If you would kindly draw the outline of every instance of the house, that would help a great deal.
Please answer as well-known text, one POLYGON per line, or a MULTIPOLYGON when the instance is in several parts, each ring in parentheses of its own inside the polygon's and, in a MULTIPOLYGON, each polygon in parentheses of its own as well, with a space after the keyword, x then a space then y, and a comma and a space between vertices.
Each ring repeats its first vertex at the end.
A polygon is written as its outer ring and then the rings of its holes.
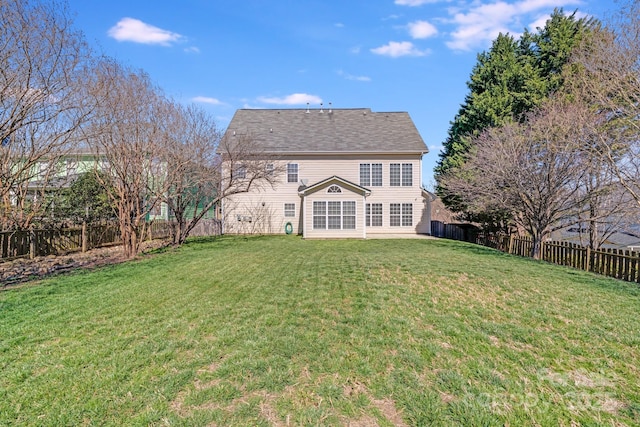
MULTIPOLYGON (((307 109, 241 109, 236 112, 223 136, 232 142, 234 138, 250 138, 256 151, 273 159, 273 164, 265 165, 279 171, 273 186, 254 186, 248 192, 233 195, 222 201, 223 233, 299 234, 306 238, 366 238, 387 234, 430 234, 430 196, 421 187, 421 158, 429 151, 407 112, 373 112, 368 108, 344 109, 307 109)), ((232 174, 232 168, 227 163, 223 173, 232 174)), ((219 148, 218 153, 225 157, 219 148)))

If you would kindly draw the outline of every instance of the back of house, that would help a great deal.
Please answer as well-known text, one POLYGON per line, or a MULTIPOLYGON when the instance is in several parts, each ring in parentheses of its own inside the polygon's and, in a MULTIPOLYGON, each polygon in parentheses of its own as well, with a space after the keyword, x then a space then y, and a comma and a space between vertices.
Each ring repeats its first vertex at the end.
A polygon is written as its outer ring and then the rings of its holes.
POLYGON ((222 208, 224 233, 234 234, 253 233, 270 234, 289 233, 300 234, 307 238, 365 238, 385 234, 428 234, 430 230, 430 197, 421 187, 421 158, 429 151, 407 112, 372 112, 369 108, 349 109, 308 109, 241 109, 236 112, 223 138, 224 143, 218 151, 225 161, 225 186, 243 189, 224 199, 222 208), (267 172, 261 178, 247 165, 260 157, 267 172), (248 155, 243 160, 233 152, 240 144, 248 155))

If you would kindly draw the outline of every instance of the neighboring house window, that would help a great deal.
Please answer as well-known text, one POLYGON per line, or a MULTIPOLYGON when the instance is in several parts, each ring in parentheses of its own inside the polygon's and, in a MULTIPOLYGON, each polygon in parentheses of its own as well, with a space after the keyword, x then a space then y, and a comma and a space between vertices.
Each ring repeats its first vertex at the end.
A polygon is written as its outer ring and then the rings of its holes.
POLYGON ((391 203, 390 206, 389 216, 390 222, 390 226, 398 227, 399 226, 413 226, 413 205, 410 203, 391 203))
POLYGON ((298 164, 291 163, 287 165, 287 182, 290 183, 297 183, 298 181, 298 164))
POLYGON ((284 216, 287 217, 295 217, 295 203, 285 203, 284 206, 284 216))
POLYGON ((313 229, 331 229, 335 230, 346 229, 356 229, 356 201, 313 201, 313 229))
POLYGON ((368 164, 370 163, 360 164, 360 186, 382 186, 382 164, 378 163, 368 164))
POLYGON ((371 204, 369 202, 366 206, 366 226, 371 226, 378 227, 382 226, 383 218, 383 214, 382 203, 375 203, 371 204))
POLYGON ((412 186, 412 163, 405 163, 401 164, 397 163, 391 163, 390 166, 390 186, 412 186))
POLYGON ((342 191, 340 187, 336 185, 332 185, 327 189, 327 193, 331 194, 335 194, 342 193, 342 191))
POLYGON ((267 176, 272 176, 274 173, 274 164, 272 163, 268 163, 270 164, 266 164, 265 169, 265 173, 266 171, 267 176))

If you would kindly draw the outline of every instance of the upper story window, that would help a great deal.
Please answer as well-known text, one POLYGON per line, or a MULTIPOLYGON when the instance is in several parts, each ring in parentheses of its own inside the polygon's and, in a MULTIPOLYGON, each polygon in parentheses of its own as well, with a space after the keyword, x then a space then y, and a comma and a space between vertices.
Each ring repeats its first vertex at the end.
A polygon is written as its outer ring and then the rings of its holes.
POLYGON ((360 166, 360 185, 368 187, 369 186, 382 186, 382 163, 361 163, 360 166))
POLYGON ((290 183, 297 183, 298 181, 298 164, 293 163, 289 163, 288 165, 287 163, 287 182, 290 183))
POLYGON ((412 163, 390 163, 390 186, 412 186, 412 163))
POLYGON ((335 194, 342 193, 342 191, 340 187, 336 185, 332 185, 327 189, 327 193, 331 194, 335 194))
POLYGON ((265 165, 265 171, 267 175, 268 176, 272 176, 274 173, 275 168, 273 163, 269 163, 265 165))
POLYGON ((235 178, 240 179, 245 179, 246 177, 246 167, 243 165, 237 165, 235 168, 234 174, 235 178))

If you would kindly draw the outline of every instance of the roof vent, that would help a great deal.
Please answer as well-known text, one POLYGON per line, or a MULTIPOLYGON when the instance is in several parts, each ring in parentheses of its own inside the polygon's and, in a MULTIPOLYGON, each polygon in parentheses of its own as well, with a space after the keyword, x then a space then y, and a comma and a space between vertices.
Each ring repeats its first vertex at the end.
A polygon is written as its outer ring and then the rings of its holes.
POLYGON ((332 104, 333 103, 329 102, 329 111, 328 111, 330 115, 332 112, 332 104))
POLYGON ((305 113, 308 114, 310 113, 309 106, 309 102, 307 102, 307 108, 305 113))
POLYGON ((321 101, 320 106, 320 111, 318 112, 323 113, 324 113, 323 108, 323 104, 321 101))

